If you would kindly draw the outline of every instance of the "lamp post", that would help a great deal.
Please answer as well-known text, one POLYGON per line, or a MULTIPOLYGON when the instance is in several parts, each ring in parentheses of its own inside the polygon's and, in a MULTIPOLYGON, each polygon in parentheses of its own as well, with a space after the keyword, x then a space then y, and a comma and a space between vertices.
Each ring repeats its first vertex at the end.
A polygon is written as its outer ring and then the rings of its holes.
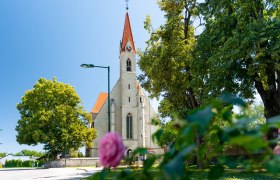
POLYGON ((108 132, 110 132, 110 66, 98 66, 91 64, 81 64, 80 66, 83 68, 106 68, 108 71, 108 132))

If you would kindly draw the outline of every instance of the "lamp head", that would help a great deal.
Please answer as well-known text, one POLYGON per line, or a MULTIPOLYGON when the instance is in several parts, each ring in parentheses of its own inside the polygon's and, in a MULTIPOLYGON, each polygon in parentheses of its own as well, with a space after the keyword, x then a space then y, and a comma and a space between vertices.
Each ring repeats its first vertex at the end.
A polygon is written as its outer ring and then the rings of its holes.
POLYGON ((83 68, 93 68, 96 67, 92 64, 81 64, 80 66, 83 68))

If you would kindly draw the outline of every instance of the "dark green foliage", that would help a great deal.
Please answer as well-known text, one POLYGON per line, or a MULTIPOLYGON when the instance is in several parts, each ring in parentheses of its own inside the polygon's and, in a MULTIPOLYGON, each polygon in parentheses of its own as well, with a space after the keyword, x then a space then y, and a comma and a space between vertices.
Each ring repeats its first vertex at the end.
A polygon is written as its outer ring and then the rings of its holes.
MULTIPOLYGON (((259 93, 265 108, 265 117, 269 118, 280 114, 280 71, 279 67, 280 53, 280 44, 279 37, 280 31, 279 0, 258 0, 254 1, 246 0, 242 1, 238 0, 233 0, 229 1, 223 0, 207 0, 199 4, 199 13, 204 17, 205 25, 205 30, 197 37, 197 41, 195 49, 196 59, 193 65, 197 71, 194 71, 194 81, 204 85, 200 88, 206 88, 212 97, 216 97, 225 92, 229 92, 245 99, 253 99, 256 90, 259 93)), ((270 133, 269 138, 273 138, 270 133)))
POLYGON ((40 160, 41 161, 35 160, 37 161, 28 160, 24 161, 20 160, 6 160, 5 165, 6 168, 13 167, 42 167, 42 166, 44 163, 44 161, 40 160))
POLYGON ((203 178, 214 179, 218 179, 224 177, 224 173, 230 168, 237 168, 245 172, 262 171, 264 170, 275 175, 280 175, 280 170, 279 166, 280 160, 280 155, 274 155, 270 148, 270 142, 264 138, 270 127, 280 128, 280 117, 276 117, 269 120, 270 124, 261 124, 258 126, 250 127, 250 117, 243 113, 239 114, 234 114, 232 110, 234 103, 241 109, 246 109, 247 107, 240 98, 232 96, 223 96, 207 106, 199 108, 188 114, 184 120, 179 124, 181 129, 177 138, 166 153, 162 155, 157 155, 149 154, 147 149, 143 148, 136 149, 132 154, 132 160, 138 155, 145 155, 147 159, 144 162, 144 167, 137 171, 123 170, 115 176, 121 179, 145 179, 148 177, 152 179, 188 179, 196 173, 189 170, 193 164, 191 160, 198 156, 204 165, 203 168, 210 171, 204 171, 203 178), (196 145, 194 133, 201 130, 201 134, 207 134, 211 131, 213 136, 215 136, 215 143, 210 145, 206 142, 202 142, 200 145, 196 145), (237 146, 243 151, 241 155, 235 155, 228 153, 227 149, 237 146), (151 172, 152 166, 158 160, 160 163, 157 172, 151 172), (222 126, 213 125, 217 120, 225 122, 222 126))
POLYGON ((216 165, 212 167, 211 167, 209 172, 208 175, 208 179, 218 179, 223 176, 224 171, 224 167, 221 165, 216 165))

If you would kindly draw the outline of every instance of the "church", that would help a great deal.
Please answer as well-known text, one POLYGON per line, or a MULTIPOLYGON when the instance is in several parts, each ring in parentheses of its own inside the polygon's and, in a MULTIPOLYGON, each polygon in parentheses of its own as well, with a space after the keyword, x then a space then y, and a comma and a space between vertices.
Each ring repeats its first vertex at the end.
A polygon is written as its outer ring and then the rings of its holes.
POLYGON ((155 111, 152 106, 147 96, 145 96, 144 91, 137 80, 136 75, 136 50, 133 38, 128 12, 126 12, 123 34, 120 46, 120 77, 110 93, 110 129, 108 126, 108 94, 101 92, 96 101, 91 113, 93 120, 92 126, 97 130, 97 137, 93 142, 93 148, 86 148, 86 157, 98 157, 98 146, 100 138, 108 132, 108 128, 112 132, 118 132, 122 137, 124 144, 126 147, 126 156, 128 154, 138 147, 147 147, 151 153, 162 153, 163 151, 157 144, 152 141, 152 134, 157 131, 158 127, 151 124, 151 121, 156 115, 155 111))

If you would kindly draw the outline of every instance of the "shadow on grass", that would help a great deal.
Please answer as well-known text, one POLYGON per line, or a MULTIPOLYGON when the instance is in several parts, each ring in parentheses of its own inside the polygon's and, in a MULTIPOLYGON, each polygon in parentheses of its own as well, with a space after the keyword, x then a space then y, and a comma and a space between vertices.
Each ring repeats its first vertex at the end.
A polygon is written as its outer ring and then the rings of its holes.
MULTIPOLYGON (((268 172, 244 172, 243 170, 237 169, 227 169, 223 174, 223 176, 219 179, 224 180, 280 180, 280 176, 267 173, 268 172)), ((204 170, 190 169, 188 172, 188 176, 189 178, 194 180, 199 179, 207 179, 209 170, 204 170)), ((123 170, 128 169, 126 168, 116 168, 118 169, 113 169, 109 172, 106 174, 105 179, 114 179, 117 174, 123 170)), ((134 168, 130 169, 136 174, 136 177, 138 173, 139 175, 143 172, 141 168, 134 168)), ((159 170, 156 167, 149 171, 153 173, 158 173, 159 170)), ((84 179, 86 180, 93 180, 97 179, 93 176, 86 178, 84 179)), ((151 180, 153 179, 152 177, 151 180)))

